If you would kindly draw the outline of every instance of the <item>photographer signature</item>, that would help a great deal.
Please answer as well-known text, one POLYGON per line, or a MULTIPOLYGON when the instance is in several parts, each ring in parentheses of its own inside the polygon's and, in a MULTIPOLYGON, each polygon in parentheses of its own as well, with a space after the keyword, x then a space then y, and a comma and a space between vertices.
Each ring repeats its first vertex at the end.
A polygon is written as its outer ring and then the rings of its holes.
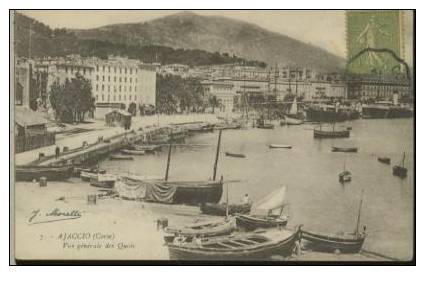
POLYGON ((48 212, 43 212, 42 210, 38 209, 32 211, 28 220, 28 222, 30 225, 34 224, 47 223, 66 220, 77 219, 82 217, 82 212, 78 210, 63 211, 58 208, 54 208, 54 209, 48 212))

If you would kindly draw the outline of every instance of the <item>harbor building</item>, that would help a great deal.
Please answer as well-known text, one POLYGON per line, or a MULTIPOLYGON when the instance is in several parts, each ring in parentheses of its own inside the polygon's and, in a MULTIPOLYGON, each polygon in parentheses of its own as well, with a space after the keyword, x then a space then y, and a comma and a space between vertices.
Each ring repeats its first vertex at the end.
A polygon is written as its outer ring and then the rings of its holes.
POLYGON ((228 81, 223 80, 223 81, 218 80, 212 81, 207 80, 202 82, 202 85, 204 89, 204 93, 207 98, 215 96, 219 102, 220 106, 220 112, 232 112, 234 108, 234 104, 236 96, 234 84, 228 81))
POLYGON ((396 75, 390 74, 380 74, 357 75, 352 74, 347 76, 347 95, 348 99, 359 99, 365 101, 376 101, 383 100, 392 101, 394 94, 398 94, 399 98, 411 99, 412 97, 410 82, 405 76, 400 74, 396 75))
POLYGON ((30 95, 31 85, 33 82, 33 62, 29 60, 23 59, 19 59, 15 62, 14 93, 14 104, 19 106, 23 106, 29 108, 30 106, 30 95))

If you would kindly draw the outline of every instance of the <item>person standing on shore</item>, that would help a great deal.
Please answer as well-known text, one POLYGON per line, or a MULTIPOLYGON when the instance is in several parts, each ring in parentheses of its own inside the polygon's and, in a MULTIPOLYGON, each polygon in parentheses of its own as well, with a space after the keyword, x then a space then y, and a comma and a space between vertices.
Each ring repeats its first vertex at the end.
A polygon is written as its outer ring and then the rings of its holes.
POLYGON ((60 154, 60 150, 59 146, 56 146, 55 151, 55 158, 58 159, 60 154))

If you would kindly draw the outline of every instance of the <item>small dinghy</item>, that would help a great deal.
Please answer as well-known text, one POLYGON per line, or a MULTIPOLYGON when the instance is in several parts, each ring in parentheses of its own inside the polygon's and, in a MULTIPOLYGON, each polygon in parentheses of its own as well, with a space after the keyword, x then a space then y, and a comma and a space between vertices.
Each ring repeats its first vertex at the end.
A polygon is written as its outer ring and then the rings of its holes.
POLYGON ((382 163, 390 165, 389 164, 391 163, 391 159, 387 157, 378 157, 377 160, 382 163))
POLYGON ((123 154, 130 155, 144 155, 145 153, 145 151, 143 150, 134 150, 128 149, 125 149, 121 150, 122 155, 123 154))
POLYGON ((343 184, 347 182, 350 182, 352 177, 352 175, 350 171, 345 170, 343 171, 342 172, 338 174, 339 180, 339 182, 343 184))
POLYGON ((229 152, 225 152, 225 155, 231 157, 241 158, 245 158, 246 156, 244 154, 234 153, 229 152))
POLYGON ((347 152, 356 153, 358 150, 358 148, 356 147, 332 147, 332 152, 347 152))
POLYGON ((280 148, 291 149, 292 147, 292 145, 278 144, 271 144, 270 143, 269 148, 280 148))
POLYGON ((403 157, 401 162, 397 165, 393 166, 393 175, 398 177, 403 178, 407 177, 407 168, 404 167, 405 155, 405 153, 403 153, 403 157))
POLYGON ((111 155, 109 158, 109 160, 133 160, 135 159, 131 156, 125 155, 111 155))

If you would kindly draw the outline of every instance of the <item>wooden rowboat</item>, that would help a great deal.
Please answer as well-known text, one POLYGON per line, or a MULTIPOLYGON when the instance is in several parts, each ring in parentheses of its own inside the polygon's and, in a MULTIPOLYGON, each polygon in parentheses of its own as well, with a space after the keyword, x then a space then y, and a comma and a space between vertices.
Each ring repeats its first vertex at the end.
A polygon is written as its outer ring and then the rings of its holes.
POLYGON ((74 171, 72 165, 60 166, 36 166, 30 165, 32 166, 15 166, 15 181, 31 181, 36 180, 38 181, 41 177, 45 177, 49 181, 61 181, 66 180, 72 177, 74 171))
POLYGON ((244 229, 248 231, 252 231, 257 229, 260 228, 266 228, 283 227, 287 225, 288 219, 288 218, 284 216, 280 217, 268 216, 263 216, 245 215, 240 214, 236 215, 236 223, 238 228, 240 228, 244 229))
POLYGON ((301 232, 299 226, 296 230, 280 229, 271 229, 248 233, 242 233, 235 235, 200 240, 201 242, 184 242, 167 243, 170 259, 175 260, 238 260, 242 261, 251 260, 269 260, 274 255, 288 256, 292 254, 297 242, 301 240, 301 232))
POLYGON ((244 158, 247 157, 243 154, 233 153, 229 152, 225 152, 226 157, 227 156, 239 158, 244 158))
POLYGON ((292 147, 292 145, 278 144, 271 144, 270 143, 269 148, 280 148, 291 149, 292 147))
POLYGON ((350 171, 345 170, 343 171, 342 172, 338 174, 339 182, 343 184, 347 182, 350 182, 352 178, 352 175, 350 171))
POLYGON ((200 207, 201 212, 205 214, 211 215, 222 216, 226 216, 226 210, 228 215, 231 215, 239 213, 240 214, 247 214, 250 212, 252 204, 229 204, 227 209, 226 204, 227 203, 216 204, 218 203, 202 203, 200 207))
POLYGON ((366 238, 366 234, 358 234, 354 233, 342 234, 330 234, 332 235, 315 233, 308 231, 302 230, 302 239, 308 241, 306 247, 316 250, 321 251, 326 251, 333 252, 338 249, 342 253, 356 253, 360 251, 366 238))
POLYGON ((131 156, 125 155, 111 155, 109 158, 109 160, 133 160, 135 159, 131 156))
POLYGON ((391 163, 391 159, 387 157, 378 157, 377 160, 382 163, 386 164, 390 164, 391 163))
POLYGON ((348 130, 334 131, 327 131, 314 129, 314 138, 348 138, 350 135, 350 131, 348 130))
POLYGON ((358 148, 356 147, 332 147, 332 152, 357 152, 358 150, 358 148))
POLYGON ((92 186, 106 188, 113 188, 115 184, 117 178, 115 175, 107 174, 100 174, 90 178, 90 185, 92 186))
POLYGON ((188 238, 197 236, 208 237, 224 235, 228 235, 236 229, 236 224, 234 218, 220 220, 201 222, 189 224, 182 227, 169 227, 164 231, 169 234, 164 237, 166 242, 172 242, 177 235, 185 237, 187 241, 191 240, 188 238))
POLYGON ((143 150, 136 150, 125 149, 121 150, 122 155, 123 154, 130 155, 144 155, 145 153, 145 151, 143 150))
POLYGON ((256 126, 258 127, 256 128, 265 129, 274 129, 274 125, 272 124, 261 124, 256 126))

